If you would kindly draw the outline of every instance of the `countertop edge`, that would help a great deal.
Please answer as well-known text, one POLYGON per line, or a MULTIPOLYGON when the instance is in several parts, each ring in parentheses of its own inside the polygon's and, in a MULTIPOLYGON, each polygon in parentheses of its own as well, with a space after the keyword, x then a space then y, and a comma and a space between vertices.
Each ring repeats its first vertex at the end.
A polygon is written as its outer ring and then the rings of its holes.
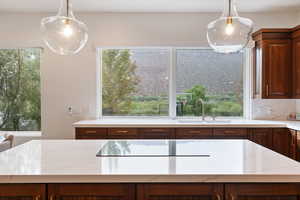
POLYGON ((189 175, 12 175, 8 176, 4 175, 0 175, 0 183, 300 183, 300 174, 290 175, 194 175, 189 175))

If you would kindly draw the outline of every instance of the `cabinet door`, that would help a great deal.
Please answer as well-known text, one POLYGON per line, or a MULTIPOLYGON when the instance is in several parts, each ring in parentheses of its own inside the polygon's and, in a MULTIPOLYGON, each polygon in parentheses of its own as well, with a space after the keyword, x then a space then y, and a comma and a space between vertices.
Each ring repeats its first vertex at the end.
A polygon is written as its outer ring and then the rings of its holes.
POLYGON ((223 200, 223 185, 219 184, 139 184, 137 187, 137 200, 223 200))
POLYGON ((0 200, 44 200, 46 199, 46 195, 45 190, 46 192, 45 185, 43 184, 0 184, 0 200))
POLYGON ((170 128, 142 128, 139 130, 140 138, 143 139, 174 139, 175 137, 175 133, 174 129, 170 128))
POLYGON ((247 134, 247 129, 241 128, 216 128, 213 130, 213 134, 214 138, 219 139, 247 139, 248 133, 247 134))
POLYGON ((279 129, 273 129, 273 147, 272 149, 277 152, 287 156, 291 155, 290 154, 290 148, 291 136, 289 130, 287 129, 277 128, 279 129))
POLYGON ((297 159, 297 131, 293 130, 289 130, 290 134, 290 143, 289 147, 290 147, 289 153, 289 157, 295 160, 297 159))
POLYGON ((300 38, 298 38, 293 40, 293 97, 296 98, 300 98, 300 38))
POLYGON ((108 135, 109 139, 138 139, 139 137, 138 129, 134 128, 110 128, 108 131, 108 135))
POLYGON ((213 136, 213 129, 209 128, 179 128, 177 129, 176 130, 176 139, 211 139, 213 136))
POLYGON ((254 128, 256 129, 251 129, 249 132, 249 140, 251 140, 251 141, 261 145, 263 146, 271 149, 273 145, 272 136, 272 129, 264 128, 254 128))
POLYGON ((225 196, 226 196, 225 200, 298 200, 299 193, 300 189, 299 184, 226 184, 225 187, 225 196))
POLYGON ((48 190, 49 200, 135 200, 135 192, 134 185, 130 184, 48 184, 48 190))
POLYGON ((291 90, 292 78, 291 74, 292 66, 292 44, 290 39, 283 39, 281 40, 267 40, 263 41, 262 54, 263 58, 262 59, 263 82, 262 95, 263 98, 277 99, 284 98, 291 98, 291 90))
POLYGON ((297 131, 296 142, 296 160, 300 162, 300 131, 297 131))
POLYGON ((76 139, 107 139, 107 129, 105 128, 76 128, 76 139))

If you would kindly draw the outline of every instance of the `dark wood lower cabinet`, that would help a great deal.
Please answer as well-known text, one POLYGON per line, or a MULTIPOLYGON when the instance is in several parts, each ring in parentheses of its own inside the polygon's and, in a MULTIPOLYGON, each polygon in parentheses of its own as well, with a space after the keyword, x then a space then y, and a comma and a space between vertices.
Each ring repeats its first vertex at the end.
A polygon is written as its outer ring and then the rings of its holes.
POLYGON ((48 200, 135 200, 135 184, 48 184, 48 200))
POLYGON ((255 143, 259 144, 263 146, 271 149, 273 145, 272 129, 264 128, 257 128, 249 130, 249 134, 248 136, 249 140, 255 143))
POLYGON ((137 200, 223 200, 223 184, 137 184, 137 200))
POLYGON ((300 192, 300 185, 298 184, 226 184, 225 187, 225 200, 298 200, 300 192))
POLYGON ((248 139, 254 142, 291 158, 300 161, 300 133, 297 131, 290 130, 286 128, 201 128, 197 127, 189 128, 157 128, 152 128, 76 128, 76 139, 248 139))
POLYGON ((177 128, 176 130, 176 134, 175 138, 178 139, 212 139, 213 137, 213 129, 211 128, 177 128))
POLYGON ((0 184, 0 200, 296 200, 300 199, 300 183, 250 183, 252 184, 244 183, 225 184, 221 183, 169 183, 159 184, 161 183, 129 184, 91 184, 84 183, 80 184, 0 184))
POLYGON ((0 184, 0 200, 46 200, 46 185, 44 184, 0 184))
POLYGON ((213 130, 213 134, 214 138, 219 139, 247 139, 248 133, 248 129, 244 128, 216 128, 213 130))
POLYGON ((291 138, 291 134, 289 129, 281 128, 283 129, 273 129, 273 145, 272 149, 277 152, 289 157, 290 157, 290 152, 291 138))

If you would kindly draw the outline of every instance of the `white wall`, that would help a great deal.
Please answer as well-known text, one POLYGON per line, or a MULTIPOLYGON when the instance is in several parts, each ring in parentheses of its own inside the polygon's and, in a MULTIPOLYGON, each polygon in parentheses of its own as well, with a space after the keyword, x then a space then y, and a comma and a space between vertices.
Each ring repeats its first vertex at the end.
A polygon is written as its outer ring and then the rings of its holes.
MULTIPOLYGON (((220 14, 172 13, 165 14, 159 13, 146 14, 140 13, 108 13, 104 14, 82 14, 78 17, 86 22, 89 28, 89 42, 85 49, 79 54, 75 56, 59 56, 54 54, 47 49, 43 52, 42 63, 42 130, 45 138, 74 138, 74 132, 71 123, 81 119, 96 118, 96 53, 95 48, 98 46, 137 46, 141 45, 152 46, 207 46, 206 37, 206 25, 220 14), (75 111, 83 113, 76 117, 72 117, 67 114, 67 108, 69 105, 73 106, 75 111)), ((48 14, 0 14, 0 22, 1 26, 0 37, 0 48, 13 47, 22 47, 43 46, 39 29, 39 23, 41 18, 48 14)), ((270 14, 245 14, 245 16, 250 17, 256 22, 256 29, 263 27, 293 27, 296 23, 296 13, 272 13, 270 14)), ((290 107, 295 110, 295 104, 290 107)))

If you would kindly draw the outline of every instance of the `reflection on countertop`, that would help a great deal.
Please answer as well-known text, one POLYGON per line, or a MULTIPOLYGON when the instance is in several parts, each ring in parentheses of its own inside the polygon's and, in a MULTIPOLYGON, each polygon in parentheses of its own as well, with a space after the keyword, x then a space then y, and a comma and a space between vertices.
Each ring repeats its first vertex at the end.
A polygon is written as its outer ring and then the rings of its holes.
MULTIPOLYGON (((90 183, 113 182, 213 182, 230 182, 234 181, 241 182, 300 182, 300 163, 247 140, 186 140, 180 141, 181 149, 182 153, 193 152, 209 155, 209 157, 174 157, 96 157, 96 153, 110 140, 36 140, 19 146, 8 151, 0 153, 0 183, 24 183, 41 182, 45 183, 54 182, 90 183)), ((145 151, 153 152, 153 148, 164 148, 169 140, 129 140, 145 151), (153 147, 155 143, 158 147, 153 147)))

